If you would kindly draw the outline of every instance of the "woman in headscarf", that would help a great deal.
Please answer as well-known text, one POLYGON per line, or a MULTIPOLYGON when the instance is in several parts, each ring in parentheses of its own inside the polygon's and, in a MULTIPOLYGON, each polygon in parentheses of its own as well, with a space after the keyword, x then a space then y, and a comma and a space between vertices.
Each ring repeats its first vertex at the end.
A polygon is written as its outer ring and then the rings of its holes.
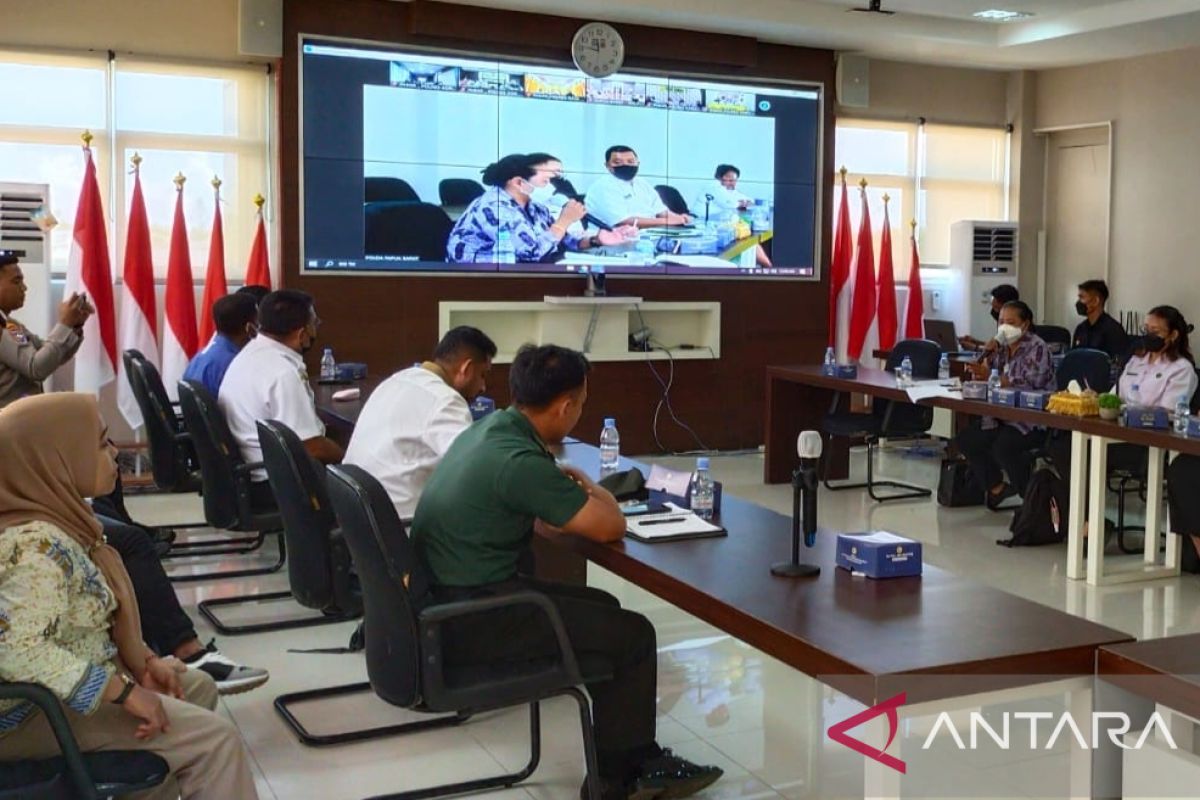
MULTIPOLYGON (((168 781, 144 797, 194 800, 258 797, 236 728, 213 712, 217 696, 213 678, 172 658, 160 659, 143 642, 135 596, 120 556, 104 542, 101 526, 84 498, 111 492, 117 475, 115 456, 93 395, 66 393, 22 398, 0 412, 0 680, 38 683, 53 691, 64 704, 73 732, 82 750, 148 750, 163 756, 172 771, 168 781)), ((44 717, 24 701, 0 701, 0 761, 56 756, 57 744, 44 717)))

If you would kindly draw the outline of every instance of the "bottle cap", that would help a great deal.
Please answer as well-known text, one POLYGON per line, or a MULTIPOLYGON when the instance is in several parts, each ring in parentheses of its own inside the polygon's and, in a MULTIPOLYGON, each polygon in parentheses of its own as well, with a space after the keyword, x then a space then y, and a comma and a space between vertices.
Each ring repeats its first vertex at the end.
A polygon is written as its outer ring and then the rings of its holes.
POLYGON ((604 418, 604 428, 615 428, 615 418, 604 418))
POLYGON ((327 354, 331 354, 332 352, 332 348, 330 347, 325 347, 323 351, 323 353, 327 354))
POLYGON ((699 457, 697 460, 697 470, 709 470, 710 461, 708 457, 699 457))

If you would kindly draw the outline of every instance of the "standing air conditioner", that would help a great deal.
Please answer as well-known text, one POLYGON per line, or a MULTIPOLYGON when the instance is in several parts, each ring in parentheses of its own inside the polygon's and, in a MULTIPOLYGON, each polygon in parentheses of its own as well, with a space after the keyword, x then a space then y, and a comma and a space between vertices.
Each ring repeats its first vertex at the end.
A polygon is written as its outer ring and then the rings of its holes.
POLYGON ((996 323, 990 316, 991 289, 1002 284, 1017 285, 1017 223, 1011 222, 964 220, 953 224, 951 231, 950 261, 951 295, 953 299, 950 316, 954 321, 960 336, 968 333, 975 338, 986 341, 995 335, 996 323))
POLYGON ((50 331, 57 318, 54 314, 51 293, 51 256, 49 234, 42 231, 31 216, 40 209, 49 209, 49 188, 48 184, 12 183, 0 182, 0 250, 14 252, 21 260, 21 267, 28 290, 24 307, 14 315, 32 332, 44 336, 50 331))

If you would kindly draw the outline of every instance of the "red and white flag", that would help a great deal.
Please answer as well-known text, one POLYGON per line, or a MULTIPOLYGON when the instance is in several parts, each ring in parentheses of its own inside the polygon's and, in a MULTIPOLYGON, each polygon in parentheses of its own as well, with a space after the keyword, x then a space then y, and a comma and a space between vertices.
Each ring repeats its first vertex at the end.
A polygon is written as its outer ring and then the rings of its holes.
POLYGON ((201 347, 206 346, 215 333, 215 324, 212 314, 212 307, 216 300, 228 294, 225 270, 223 229, 220 205, 220 180, 214 176, 213 182, 214 192, 214 217, 203 297, 200 310, 198 343, 201 347))
POLYGON ((888 205, 890 198, 886 193, 883 197, 884 213, 879 259, 877 314, 879 349, 890 352, 895 345, 899 326, 893 264, 892 243, 888 205))
POLYGON ((829 345, 834 347, 838 363, 847 363, 851 302, 851 265, 853 249, 853 236, 849 217, 848 194, 846 182, 846 170, 844 166, 841 170, 841 194, 832 250, 831 269, 829 324, 829 345))
POLYGON ((904 338, 924 338, 924 322, 923 289, 921 281, 919 256, 917 244, 915 239, 916 221, 910 222, 911 232, 910 236, 911 244, 911 261, 908 284, 909 288, 904 327, 904 338))
POLYGON ((107 238, 107 228, 90 144, 91 134, 84 134, 85 171, 75 219, 65 290, 67 298, 74 293, 85 293, 96 312, 90 316, 83 328, 83 341, 74 358, 74 390, 80 392, 98 393, 100 388, 112 381, 116 375, 117 343, 112 274, 107 238))
POLYGON ((857 242, 848 347, 848 357, 851 362, 860 362, 865 350, 870 355, 867 349, 868 339, 874 325, 876 313, 876 282, 873 245, 865 179, 860 182, 862 210, 857 242))
MULTIPOLYGON (((151 244, 147 214, 140 179, 141 156, 133 156, 134 172, 134 183, 130 206, 123 265, 119 325, 121 349, 136 349, 157 367, 159 363, 157 336, 157 315, 151 244)), ((123 359, 117 361, 118 373, 118 405, 122 414, 132 428, 137 429, 144 421, 125 370, 123 359)))
POLYGON ((186 225, 183 208, 183 175, 178 175, 175 180, 177 187, 177 199, 171 236, 165 302, 162 373, 163 380, 168 396, 175 401, 178 396, 177 383, 182 377, 190 360, 198 350, 198 339, 194 290, 186 225))
POLYGON ((258 208, 257 215, 257 228, 250 254, 245 281, 245 285, 257 285, 272 288, 266 233, 262 208, 265 201, 261 195, 257 195, 254 201, 258 208))

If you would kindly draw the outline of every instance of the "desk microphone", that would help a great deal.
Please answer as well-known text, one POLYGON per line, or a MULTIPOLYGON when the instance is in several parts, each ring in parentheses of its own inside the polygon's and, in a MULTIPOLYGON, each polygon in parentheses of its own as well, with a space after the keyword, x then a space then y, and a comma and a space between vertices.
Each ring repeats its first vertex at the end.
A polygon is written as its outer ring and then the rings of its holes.
MULTIPOLYGON (((585 204, 583 198, 571 191, 569 183, 564 178, 551 178, 550 183, 555 189, 555 193, 576 201, 585 204)), ((611 231, 615 228, 589 212, 585 214, 581 221, 587 226, 595 227, 605 231, 611 231)))
POLYGON ((705 225, 707 226, 709 222, 709 215, 710 205, 714 198, 713 194, 705 194, 705 225))
POLYGON ((800 461, 799 467, 794 471, 792 481, 794 493, 792 528, 792 557, 790 561, 777 563, 771 566, 771 574, 783 577, 814 577, 820 574, 820 566, 800 563, 800 536, 803 529, 805 547, 815 547, 817 526, 817 500, 818 472, 823 443, 820 434, 815 431, 803 431, 797 439, 797 451, 800 461))

